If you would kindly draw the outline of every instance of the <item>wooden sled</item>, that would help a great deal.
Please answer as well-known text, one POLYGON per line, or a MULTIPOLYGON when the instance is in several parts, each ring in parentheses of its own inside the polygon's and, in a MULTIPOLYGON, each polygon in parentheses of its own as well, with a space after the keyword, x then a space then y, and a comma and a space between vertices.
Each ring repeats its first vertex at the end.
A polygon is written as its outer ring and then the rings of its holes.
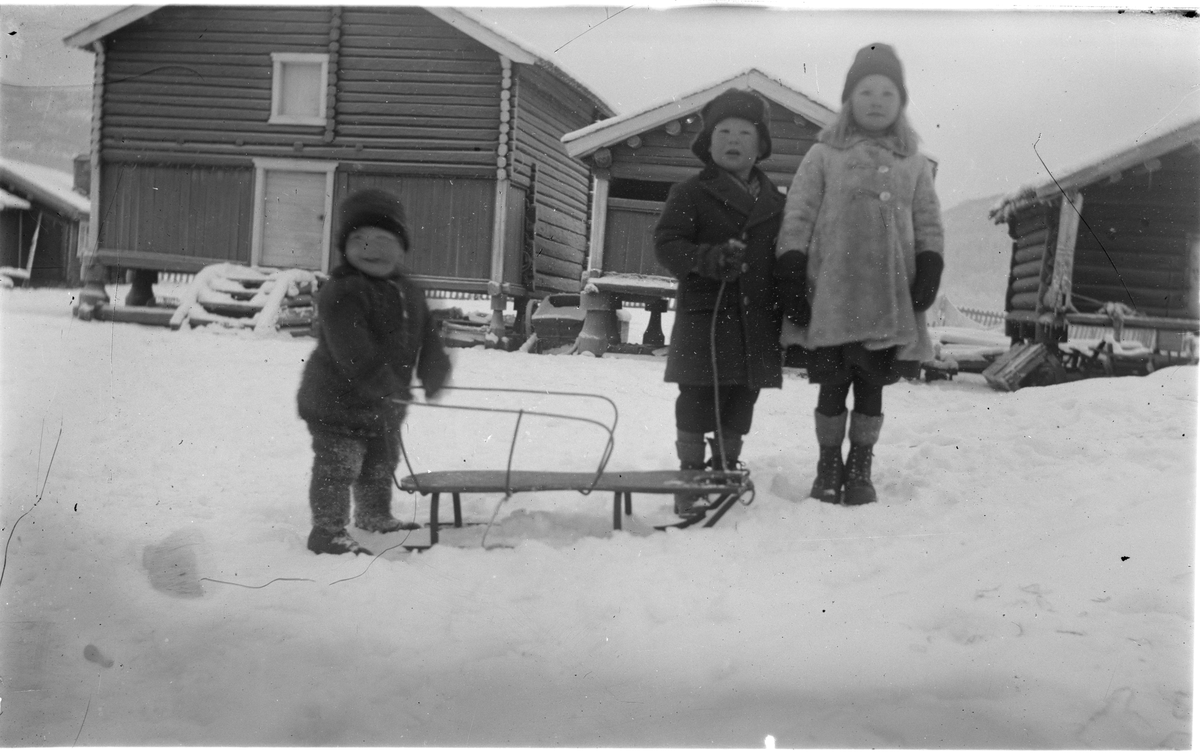
MULTIPOLYGON (((397 486, 403 491, 430 497, 429 519, 430 547, 438 543, 440 495, 450 493, 453 503, 453 526, 462 528, 461 495, 465 493, 500 493, 510 496, 518 492, 576 491, 586 496, 594 491, 611 492, 613 496, 613 530, 622 530, 623 515, 632 515, 632 497, 633 493, 666 494, 690 493, 717 496, 717 502, 708 509, 717 511, 702 522, 705 527, 713 526, 734 502, 753 492, 748 471, 661 470, 649 471, 609 471, 605 469, 613 448, 613 438, 618 416, 615 404, 608 398, 601 395, 512 388, 480 388, 455 386, 446 389, 595 398, 607 402, 614 412, 611 424, 572 415, 531 411, 456 405, 445 405, 396 400, 404 405, 516 414, 518 429, 524 416, 540 416, 585 422, 602 428, 609 436, 596 472, 574 472, 531 470, 463 470, 416 473, 409 464, 410 475, 398 481, 397 486)), ((401 445, 401 452, 407 464, 408 454, 401 445)), ((518 432, 515 427, 513 437, 514 446, 518 432)), ((428 547, 405 547, 411 549, 423 549, 428 547)))
MULTIPOLYGON (((600 491, 613 493, 613 530, 622 530, 623 515, 632 515, 632 495, 636 493, 663 494, 692 493, 707 495, 738 496, 754 489, 746 474, 737 472, 657 470, 653 471, 609 471, 597 475, 592 473, 539 471, 467 471, 428 472, 406 477, 399 482, 400 490, 430 496, 429 522, 431 547, 438 542, 440 494, 447 493, 452 495, 454 527, 462 527, 461 493, 505 493, 556 491, 577 491, 584 494, 600 491)), ((720 518, 714 515, 708 526, 720 518)))

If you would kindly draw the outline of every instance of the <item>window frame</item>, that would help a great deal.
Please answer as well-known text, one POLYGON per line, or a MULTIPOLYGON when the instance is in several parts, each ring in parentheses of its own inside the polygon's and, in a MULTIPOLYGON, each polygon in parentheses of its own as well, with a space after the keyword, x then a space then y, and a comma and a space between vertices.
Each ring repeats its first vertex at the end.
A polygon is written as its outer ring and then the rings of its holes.
POLYGON ((291 125, 305 125, 320 126, 325 124, 326 116, 328 110, 326 92, 329 70, 329 55, 325 53, 272 52, 272 76, 270 124, 291 125), (284 66, 289 63, 320 63, 320 71, 317 94, 318 112, 315 116, 303 116, 287 115, 280 112, 283 102, 283 94, 282 90, 283 78, 282 74, 284 66))

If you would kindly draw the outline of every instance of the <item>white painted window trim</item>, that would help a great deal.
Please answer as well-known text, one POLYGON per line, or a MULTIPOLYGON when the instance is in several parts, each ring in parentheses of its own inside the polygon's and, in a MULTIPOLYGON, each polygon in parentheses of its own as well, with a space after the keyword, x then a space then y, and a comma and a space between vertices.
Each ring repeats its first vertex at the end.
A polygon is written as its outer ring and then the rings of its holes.
POLYGON ((301 172, 326 173, 324 217, 323 218, 321 261, 321 271, 327 273, 329 269, 333 211, 334 178, 338 163, 326 161, 271 158, 254 158, 255 176, 253 224, 252 229, 251 266, 259 266, 262 254, 263 236, 265 229, 264 205, 265 199, 265 175, 268 170, 283 170, 301 172))
POLYGON ((326 90, 329 66, 329 55, 324 53, 298 53, 272 52, 272 89, 271 112, 268 123, 273 124, 306 125, 324 125, 327 111, 326 90), (300 117, 284 115, 279 112, 282 104, 282 79, 281 70, 284 63, 313 63, 318 61, 321 66, 318 87, 319 114, 311 117, 300 117))

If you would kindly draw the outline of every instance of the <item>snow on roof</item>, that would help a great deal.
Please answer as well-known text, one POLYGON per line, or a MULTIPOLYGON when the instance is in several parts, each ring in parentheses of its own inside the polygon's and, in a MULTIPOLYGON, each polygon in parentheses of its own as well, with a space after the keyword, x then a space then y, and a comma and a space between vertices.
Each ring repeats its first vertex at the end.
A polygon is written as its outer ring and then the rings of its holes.
MULTIPOLYGON (((586 86, 552 63, 524 47, 512 38, 487 26, 479 20, 468 15, 459 9, 446 7, 426 7, 426 11, 497 53, 519 64, 534 65, 547 69, 570 86, 593 101, 608 116, 615 112, 611 105, 586 86)), ((70 46, 86 49, 93 43, 166 6, 155 5, 151 6, 129 6, 96 21, 64 38, 64 43, 70 46)))
POLYGON ((12 209, 23 210, 30 209, 31 206, 29 202, 0 188, 0 210, 7 210, 12 209))
POLYGON ((1091 160, 1061 175, 1053 176, 1041 183, 1024 186, 1002 198, 989 211, 989 217, 997 224, 1005 222, 1016 212, 1033 204, 1047 202, 1066 191, 1081 188, 1152 160, 1189 144, 1200 145, 1200 117, 1180 124, 1169 126, 1164 130, 1147 138, 1135 139, 1134 143, 1097 159, 1091 160))
POLYGON ((747 89, 752 90, 823 127, 836 118, 836 111, 752 67, 736 75, 686 95, 678 96, 636 112, 610 118, 566 134, 561 138, 571 157, 585 156, 603 147, 617 143, 629 137, 658 127, 672 121, 697 112, 716 95, 730 88, 747 89))
POLYGON ((29 200, 46 204, 57 211, 74 219, 86 219, 90 213, 90 198, 73 190, 74 176, 69 172, 6 158, 0 158, 0 180, 6 184, 9 190, 16 193, 29 200))

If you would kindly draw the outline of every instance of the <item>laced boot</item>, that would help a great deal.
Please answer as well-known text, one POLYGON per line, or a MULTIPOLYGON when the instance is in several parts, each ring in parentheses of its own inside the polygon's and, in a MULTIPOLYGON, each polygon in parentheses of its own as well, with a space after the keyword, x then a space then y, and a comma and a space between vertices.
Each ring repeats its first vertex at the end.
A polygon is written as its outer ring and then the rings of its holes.
POLYGON ((837 416, 827 416, 814 410, 814 424, 820 453, 817 469, 810 496, 820 501, 836 504, 841 502, 842 490, 844 479, 844 466, 841 450, 845 435, 848 414, 844 411, 837 416))
POLYGON ((867 416, 856 412, 851 415, 849 432, 850 448, 846 461, 844 494, 842 502, 846 505, 862 505, 877 501, 877 495, 871 479, 873 448, 878 439, 884 416, 867 416))
MULTIPOLYGON (((681 470, 702 470, 706 468, 705 457, 705 438, 702 434, 678 430, 676 446, 681 470)), ((703 517, 707 510, 707 497, 694 493, 682 493, 674 495, 674 513, 682 518, 696 518, 703 517)))
POLYGON ((743 435, 734 432, 726 429, 721 431, 721 437, 724 442, 725 462, 722 466, 721 457, 721 440, 716 436, 708 439, 711 455, 709 466, 715 471, 735 471, 739 469, 739 459, 743 444, 743 435))

